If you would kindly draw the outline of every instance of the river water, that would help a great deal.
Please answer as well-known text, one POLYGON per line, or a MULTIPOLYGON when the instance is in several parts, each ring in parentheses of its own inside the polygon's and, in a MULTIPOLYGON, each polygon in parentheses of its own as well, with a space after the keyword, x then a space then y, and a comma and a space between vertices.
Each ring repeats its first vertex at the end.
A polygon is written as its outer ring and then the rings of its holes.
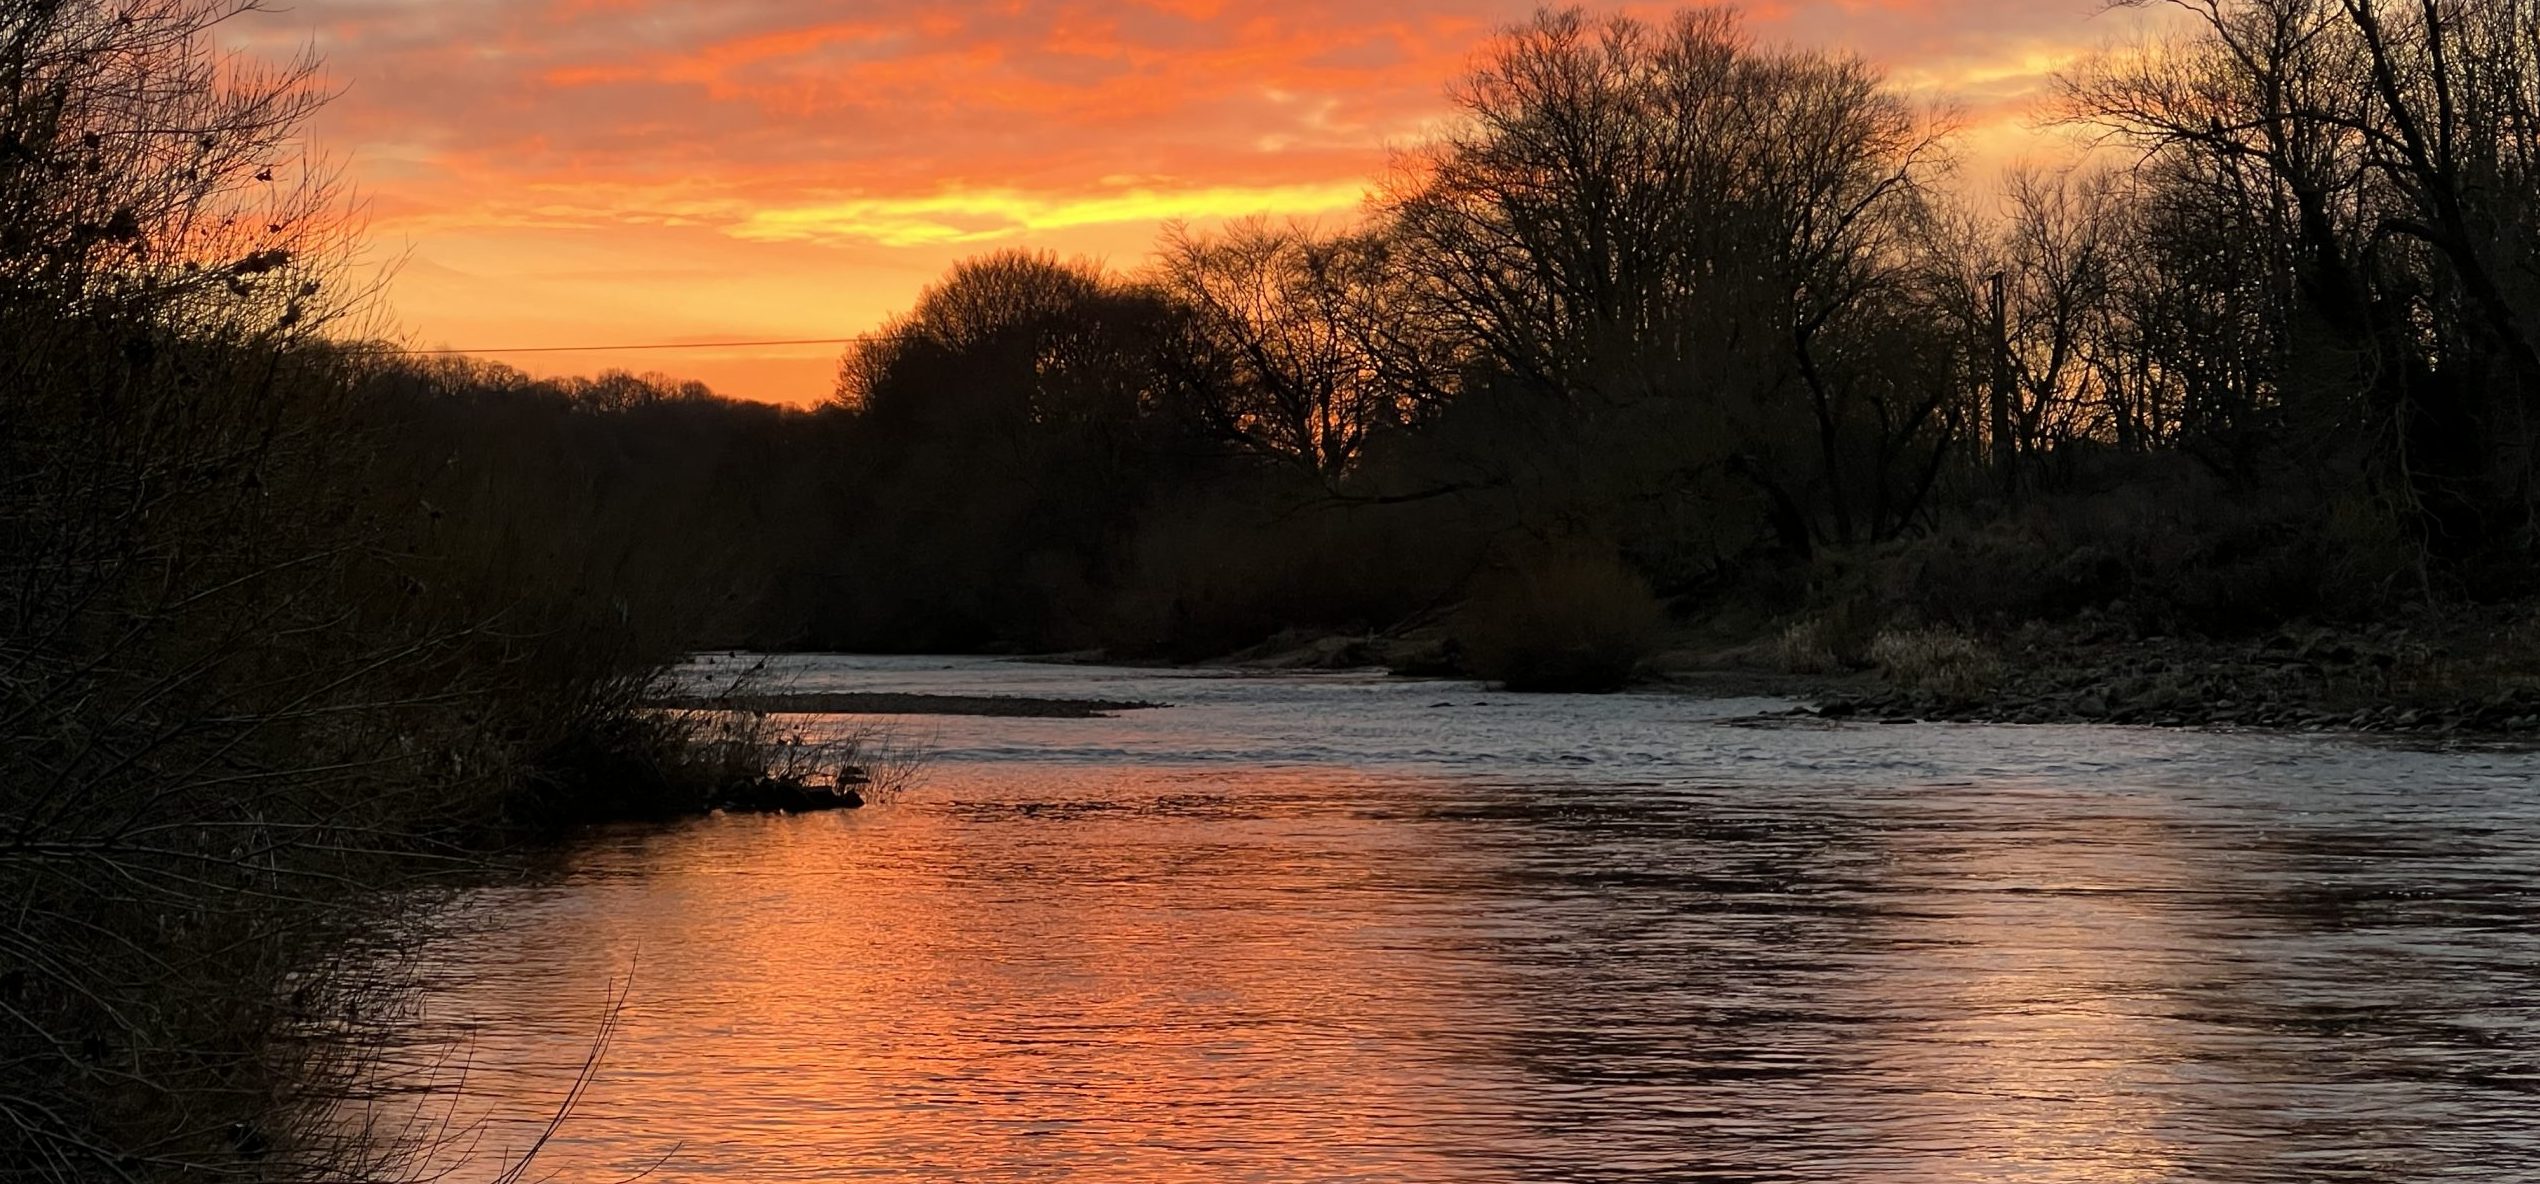
POLYGON ((2363 1181, 2540 1179, 2540 756, 2499 750, 2413 751, 2335 737, 2097 728, 1756 724, 1763 703, 1664 696, 1534 697, 1369 676, 1125 670, 965 660, 802 657, 780 663, 798 689, 1081 696, 1171 703, 1105 720, 930 718, 898 725, 932 754, 919 782, 894 800, 852 815, 714 819, 592 836, 553 871, 453 904, 430 951, 413 1055, 436 1057, 474 1178, 527 1147, 579 1071, 615 1001, 607 1054, 529 1178, 956 1181, 2363 1181))

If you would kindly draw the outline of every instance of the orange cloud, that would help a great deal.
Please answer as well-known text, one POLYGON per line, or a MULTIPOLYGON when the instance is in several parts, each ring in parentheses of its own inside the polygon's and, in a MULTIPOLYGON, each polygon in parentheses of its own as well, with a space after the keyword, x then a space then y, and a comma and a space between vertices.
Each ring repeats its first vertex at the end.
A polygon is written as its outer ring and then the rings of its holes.
POLYGON ((893 246, 988 242, 1035 233, 1089 226, 1218 220, 1263 214, 1314 214, 1353 209, 1364 201, 1367 186, 1358 182, 1274 186, 1124 187, 1086 194, 1043 194, 1014 190, 968 189, 916 197, 851 199, 815 205, 755 210, 730 230, 735 238, 758 241, 826 241, 857 239, 893 246))
MULTIPOLYGON (((1442 93, 1495 27, 1526 16, 1535 0, 1233 3, 1228 0, 857 0, 305 0, 237 27, 244 49, 283 53, 314 39, 345 91, 316 129, 370 199, 377 233, 411 257, 392 298, 417 339, 460 346, 846 335, 880 320, 956 257, 989 244, 1027 244, 1136 262, 1159 223, 1265 212, 1346 216, 1397 148, 1446 115, 1442 93)), ((1988 154, 2019 150, 2026 108, 2049 72, 2104 32, 2099 0, 1777 0, 1748 9, 1760 38, 1847 47, 1887 66, 1900 85, 1962 106, 1988 154)), ((826 392, 826 362, 814 351, 748 379, 732 393, 800 401, 826 392)), ((669 366, 696 373, 694 357, 632 355, 522 358, 548 367, 669 366)))

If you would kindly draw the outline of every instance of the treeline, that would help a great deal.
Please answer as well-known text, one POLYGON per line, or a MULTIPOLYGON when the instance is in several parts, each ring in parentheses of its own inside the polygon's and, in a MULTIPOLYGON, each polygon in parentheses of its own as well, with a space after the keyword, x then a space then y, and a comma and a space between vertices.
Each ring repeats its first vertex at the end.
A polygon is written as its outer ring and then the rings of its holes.
POLYGON ((1561 10, 1505 32, 1451 92, 1461 118, 1400 159, 1363 218, 1343 227, 1257 221, 1167 232, 1150 262, 1126 273, 1018 249, 962 262, 842 364, 836 399, 814 412, 778 414, 622 376, 576 387, 487 369, 381 362, 369 382, 429 397, 457 425, 488 423, 524 480, 576 480, 627 568, 588 580, 689 641, 887 651, 1083 650, 1195 660, 1292 634, 1407 631, 1454 640, 1430 665, 1547 684, 1613 684, 1666 620, 1821 618, 1856 651, 1882 627, 1984 629, 2091 613, 2151 632, 2228 634, 2427 601, 2519 599, 2533 592, 2533 320, 2540 308, 2540 216, 2531 209, 2540 106, 2528 5, 2228 0, 2166 39, 2097 55, 2060 78, 2053 115, 2099 148, 2077 166, 2017 169, 1998 188, 1955 172, 1947 113, 1918 106, 1849 54, 1756 44, 1728 10, 1698 10, 1658 23, 1561 10))
POLYGON ((1152 265, 1129 275, 1015 251, 963 263, 843 365, 837 400, 817 419, 830 493, 808 581, 825 589, 793 631, 806 644, 859 649, 1085 648, 1203 657, 1292 629, 1381 629, 1444 615, 1472 643, 1550 635, 1572 650, 1629 651, 1659 605, 1696 615, 1728 604, 1975 628, 2093 609, 2160 631, 2229 631, 2378 609, 2402 598, 2515 597, 2531 591, 2540 177, 2540 15, 2527 5, 2361 0, 2216 0, 2176 37, 2095 57, 2060 80, 2061 120, 2102 143, 2087 165, 2015 172, 1997 198, 1952 172, 1947 125, 1848 54, 1757 45, 1728 11, 1696 10, 1662 23, 1552 11, 1506 33, 1452 93, 1462 118, 1402 161, 1363 222, 1341 230, 1262 222, 1167 234, 1152 265))

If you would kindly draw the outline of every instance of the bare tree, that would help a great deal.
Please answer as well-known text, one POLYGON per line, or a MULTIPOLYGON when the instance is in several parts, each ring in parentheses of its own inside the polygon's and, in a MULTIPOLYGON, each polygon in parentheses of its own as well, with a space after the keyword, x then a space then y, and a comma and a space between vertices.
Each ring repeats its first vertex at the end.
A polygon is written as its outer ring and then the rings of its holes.
POLYGON ((1591 421, 1652 400, 1670 402, 1677 471, 1733 471, 1766 495, 1783 541, 1805 550, 1812 537, 1877 537, 1910 519, 1941 407, 1937 384, 1906 394, 1856 368, 1874 365, 1847 332, 1910 274, 1909 230, 1927 178, 1942 164, 1939 132, 1856 59, 1750 45, 1730 12, 1692 10, 1656 27, 1624 16, 1595 22, 1578 10, 1546 13, 1510 33, 1457 94, 1465 125, 1412 160, 1391 204, 1410 266, 1425 280, 1429 314, 1516 382, 1591 421))
POLYGON ((1167 231, 1156 276, 1167 292, 1195 313, 1199 343, 1224 379, 1203 393, 1203 411, 1216 431, 1248 448, 1337 483, 1375 434, 1415 422, 1449 393, 1453 362, 1407 313, 1385 243, 1374 233, 1323 237, 1304 225, 1252 220, 1203 236, 1177 226, 1167 231))
POLYGON ((2144 437, 2131 400, 2131 375, 2116 337, 2116 293, 2133 210, 2121 175, 2109 171, 2043 170, 2021 165, 2005 175, 2005 216, 1997 222, 1952 205, 1934 204, 1924 226, 1926 268, 1921 281, 1961 340, 1968 397, 1962 416, 1982 431, 1973 435, 2001 488, 2016 492, 2063 443, 2094 438, 2137 448, 2144 437))
POLYGON ((2167 0, 2195 21, 2191 36, 2099 60, 2066 81, 2074 114, 2141 148, 2161 207, 2223 211, 2223 233, 2265 245, 2278 313, 2273 328, 2254 336, 2280 343, 2279 365, 2241 417, 2265 439, 2285 441, 2310 463, 2333 459, 2409 500, 2429 547, 2456 553, 2529 544, 2535 519, 2530 404, 2540 395, 2533 210, 2540 83, 2531 61, 2540 18, 2530 4, 2411 0, 2167 0))

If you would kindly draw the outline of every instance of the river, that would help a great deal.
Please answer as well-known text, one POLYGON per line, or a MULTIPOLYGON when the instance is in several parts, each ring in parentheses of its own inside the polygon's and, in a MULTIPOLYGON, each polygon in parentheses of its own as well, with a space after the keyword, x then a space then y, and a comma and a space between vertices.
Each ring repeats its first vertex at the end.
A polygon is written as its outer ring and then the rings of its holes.
POLYGON ((791 657, 777 664, 798 689, 1095 697, 1171 704, 1105 719, 923 718, 896 725, 932 755, 915 786, 848 815, 718 819, 592 835, 547 873, 465 895, 441 916, 407 1056, 433 1064, 476 1179, 532 1141, 616 1009, 606 1056, 530 1178, 776 1181, 2363 1181, 2540 1179, 2540 756, 2507 750, 2416 751, 2340 737, 2138 729, 1754 722, 1772 703, 1667 696, 1537 697, 1372 676, 1135 670, 974 660, 791 657))

